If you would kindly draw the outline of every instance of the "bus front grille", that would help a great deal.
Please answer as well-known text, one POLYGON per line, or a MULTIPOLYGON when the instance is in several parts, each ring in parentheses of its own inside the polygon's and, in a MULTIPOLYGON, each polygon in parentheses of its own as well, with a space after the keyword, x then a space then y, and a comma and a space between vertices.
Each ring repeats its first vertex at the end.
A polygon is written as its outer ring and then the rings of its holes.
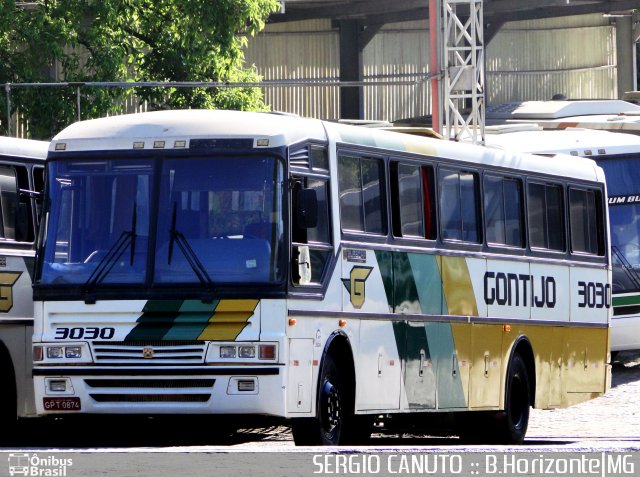
POLYGON ((134 342, 94 342, 92 347, 96 364, 199 364, 204 363, 206 351, 206 343, 195 341, 184 342, 178 341, 160 341, 144 342, 136 341, 134 342))

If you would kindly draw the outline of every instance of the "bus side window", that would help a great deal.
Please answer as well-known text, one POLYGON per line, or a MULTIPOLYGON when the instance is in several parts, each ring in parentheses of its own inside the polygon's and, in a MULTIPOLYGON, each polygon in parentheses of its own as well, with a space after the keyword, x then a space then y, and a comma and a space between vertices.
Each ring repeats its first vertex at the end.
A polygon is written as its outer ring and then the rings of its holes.
POLYGON ((464 172, 443 168, 439 168, 438 173, 440 214, 443 239, 479 243, 481 239, 481 235, 479 231, 479 219, 477 194, 478 188, 477 173, 464 172))
POLYGON ((393 215, 393 232, 396 237, 420 238, 435 239, 435 212, 432 206, 434 202, 432 194, 434 190, 433 183, 433 167, 393 162, 390 164, 391 182, 391 195, 393 215))
POLYGON ((560 185, 552 184, 548 184, 530 183, 528 189, 528 208, 529 240, 531 248, 540 248, 558 251, 565 251, 564 205, 563 200, 563 190, 560 185))
POLYGON ((523 221, 522 206, 523 202, 522 193, 522 183, 520 179, 484 175, 484 205, 487 243, 492 244, 520 247, 524 247, 523 232, 523 221))
POLYGON ((569 194, 570 235, 571 243, 571 251, 574 253, 584 253, 596 255, 603 255, 603 242, 600 231, 605 230, 601 225, 601 215, 598 210, 599 198, 599 191, 580 189, 569 187, 569 194))
POLYGON ((339 160, 339 183, 340 205, 340 217, 343 230, 353 231, 381 235, 386 235, 386 225, 385 220, 386 198, 384 194, 384 162, 380 159, 375 158, 340 155, 339 160))

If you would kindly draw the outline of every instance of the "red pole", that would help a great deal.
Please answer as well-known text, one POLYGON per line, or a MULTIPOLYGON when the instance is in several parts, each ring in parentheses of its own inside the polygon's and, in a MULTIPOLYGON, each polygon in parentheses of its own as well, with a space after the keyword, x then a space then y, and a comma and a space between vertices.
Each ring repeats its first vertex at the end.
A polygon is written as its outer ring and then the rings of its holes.
MULTIPOLYGON (((434 75, 439 74, 438 35, 439 35, 438 26, 438 20, 440 13, 438 7, 438 0, 429 0, 429 22, 430 44, 430 74, 434 75)), ((440 117, 439 88, 440 80, 439 76, 433 76, 431 81, 432 117, 432 128, 437 133, 441 133, 440 128, 440 117)))

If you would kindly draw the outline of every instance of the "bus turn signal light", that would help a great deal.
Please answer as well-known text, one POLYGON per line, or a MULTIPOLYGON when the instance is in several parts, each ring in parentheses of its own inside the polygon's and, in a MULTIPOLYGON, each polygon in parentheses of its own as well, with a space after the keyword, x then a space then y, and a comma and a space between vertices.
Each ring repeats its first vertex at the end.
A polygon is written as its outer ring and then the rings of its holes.
POLYGON ((259 348, 259 359, 264 360, 272 360, 276 358, 276 346, 274 345, 260 345, 259 348))

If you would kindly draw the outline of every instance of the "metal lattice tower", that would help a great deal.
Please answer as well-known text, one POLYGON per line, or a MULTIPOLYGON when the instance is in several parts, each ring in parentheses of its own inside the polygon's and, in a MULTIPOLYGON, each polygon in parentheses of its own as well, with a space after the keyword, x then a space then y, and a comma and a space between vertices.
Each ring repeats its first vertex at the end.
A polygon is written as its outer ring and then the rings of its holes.
POLYGON ((442 0, 442 34, 440 69, 442 73, 442 90, 443 103, 441 109, 443 116, 443 134, 449 139, 458 140, 464 137, 471 139, 473 143, 484 144, 485 102, 484 68, 483 13, 483 0, 442 0), (457 13, 468 15, 466 18, 457 13))

